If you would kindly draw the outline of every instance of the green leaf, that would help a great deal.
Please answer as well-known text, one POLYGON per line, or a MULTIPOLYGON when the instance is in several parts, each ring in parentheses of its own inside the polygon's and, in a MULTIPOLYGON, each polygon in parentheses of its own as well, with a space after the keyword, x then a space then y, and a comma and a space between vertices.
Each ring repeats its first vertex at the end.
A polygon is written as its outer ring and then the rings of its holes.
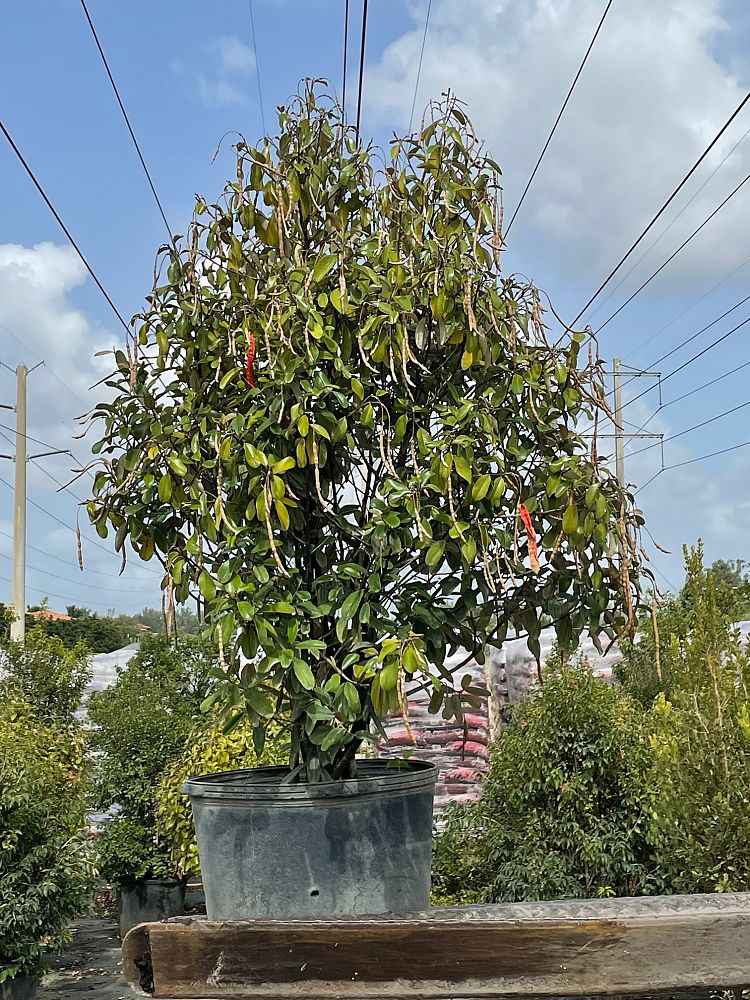
POLYGON ((181 477, 185 476, 187 472, 187 466, 184 460, 175 455, 171 455, 166 459, 170 467, 175 474, 181 477))
POLYGON ((290 518, 287 507, 281 499, 275 499, 274 504, 275 510, 283 531, 288 531, 290 524, 290 518))
POLYGON ((255 687, 252 687, 244 689, 245 699, 250 708, 262 717, 269 717, 273 715, 274 711, 273 706, 269 698, 255 687))
POLYGON ((328 275, 335 265, 338 259, 337 254, 330 254, 321 256, 313 267, 313 280, 316 284, 321 281, 328 275))
POLYGON ((565 511, 563 516, 562 523, 563 530, 565 534, 572 535, 578 530, 579 524, 579 515, 578 510, 575 504, 570 504, 565 511))
POLYGON ((282 459, 272 467, 272 471, 275 475, 279 475, 296 467, 296 460, 290 456, 282 459))
POLYGON ((355 590, 347 596, 341 607, 341 620, 347 622, 352 619, 363 594, 363 590, 355 590))
POLYGON ((481 501, 488 493, 491 483, 491 476, 488 474, 483 474, 475 481, 472 487, 471 494, 472 499, 476 501, 481 501))
POLYGON ((293 606, 288 601, 279 601, 268 605, 264 610, 267 612, 272 612, 280 614, 293 614, 295 610, 293 606))
POLYGON ((161 478, 159 482, 158 491, 159 498, 164 502, 168 502, 172 494, 172 481, 171 476, 166 472, 161 478))
POLYGON ((312 671, 309 665, 304 661, 298 658, 293 659, 293 670, 296 677, 302 687, 306 690, 312 690, 315 686, 315 679, 312 671))
POLYGON ((470 484, 472 480, 472 473, 469 464, 465 458, 459 454, 454 457, 454 464, 457 472, 466 482, 470 484))
POLYGON ((215 599, 217 591, 215 582, 205 569, 199 575, 198 584, 201 595, 206 601, 210 603, 215 599))
POLYGON ((426 552, 425 561, 428 567, 434 568, 441 562, 445 547, 445 541, 434 541, 426 552))

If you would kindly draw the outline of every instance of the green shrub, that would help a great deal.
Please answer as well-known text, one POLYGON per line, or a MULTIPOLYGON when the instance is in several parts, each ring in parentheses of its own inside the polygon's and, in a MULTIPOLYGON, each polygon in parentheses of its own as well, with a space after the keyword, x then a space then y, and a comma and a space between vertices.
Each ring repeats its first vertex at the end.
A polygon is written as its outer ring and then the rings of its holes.
POLYGON ((639 622, 637 642, 632 643, 624 639, 620 644, 624 658, 614 665, 613 672, 616 680, 645 708, 650 708, 659 694, 664 693, 670 697, 678 680, 678 662, 681 638, 687 634, 689 614, 683 601, 671 596, 660 603, 656 612, 656 628, 653 614, 648 612, 642 616, 639 622))
POLYGON ((80 705, 86 685, 91 677, 88 648, 82 643, 69 648, 59 639, 49 636, 40 628, 36 627, 27 632, 24 642, 9 642, 4 650, 2 668, 6 675, 0 683, 0 699, 20 697, 31 705, 37 715, 45 722, 67 725, 73 721, 74 714, 80 705))
POLYGON ((728 610, 711 571, 703 572, 701 545, 686 554, 687 580, 683 591, 688 609, 686 632, 671 646, 673 681, 671 697, 660 697, 653 711, 652 749, 654 757, 651 773, 654 819, 652 834, 658 863, 675 892, 745 891, 750 889, 750 665, 750 655, 733 627, 731 606, 728 610))
POLYGON ((143 822, 125 817, 118 817, 105 827, 97 843, 98 870, 102 878, 113 886, 118 886, 128 882, 150 879, 174 879, 178 870, 171 858, 168 845, 159 839, 153 829, 149 829, 143 822))
POLYGON ((199 874, 200 870, 193 817, 188 798, 180 792, 182 783, 190 777, 241 768, 287 763, 288 748, 278 729, 270 730, 261 753, 257 753, 254 740, 254 726, 245 719, 229 732, 225 732, 217 719, 212 719, 208 724, 195 730, 181 755, 169 765, 159 785, 157 793, 157 822, 160 833, 171 844, 172 860, 181 874, 199 874))
POLYGON ((157 785, 164 771, 181 753, 200 715, 200 705, 209 691, 211 671, 215 668, 214 648, 199 637, 184 637, 175 642, 159 636, 144 636, 139 651, 120 673, 114 687, 91 696, 89 714, 93 726, 90 740, 96 753, 93 761, 96 808, 105 809, 116 803, 121 810, 117 820, 101 838, 101 862, 102 874, 114 881, 138 878, 137 872, 165 865, 166 849, 155 846, 156 828, 155 818, 157 785))
POLYGON ((448 809, 445 829, 435 839, 433 894, 437 902, 508 901, 648 893, 658 887, 648 841, 648 797, 645 785, 649 749, 642 712, 626 694, 595 679, 584 662, 549 674, 531 701, 517 708, 509 725, 492 744, 490 768, 478 804, 448 809))
POLYGON ((7 700, 0 704, 0 983, 21 974, 38 974, 45 954, 66 943, 68 922, 86 903, 93 890, 94 870, 84 828, 85 806, 81 774, 83 752, 80 733, 43 724, 26 704, 7 700))

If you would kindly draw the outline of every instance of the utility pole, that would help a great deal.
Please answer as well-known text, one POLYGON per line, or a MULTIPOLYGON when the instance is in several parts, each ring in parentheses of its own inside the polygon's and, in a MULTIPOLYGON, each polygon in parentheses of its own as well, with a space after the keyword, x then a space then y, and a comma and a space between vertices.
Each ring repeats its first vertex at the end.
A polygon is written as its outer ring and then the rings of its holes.
POLYGON ((12 585, 12 596, 15 618, 11 625, 10 634, 12 640, 23 642, 25 637, 25 611, 26 607, 25 592, 26 522, 26 430, 27 401, 26 388, 28 370, 25 365, 18 365, 16 369, 17 386, 16 395, 15 491, 14 496, 13 562, 12 585))
MULTIPOLYGON (((13 460, 15 468, 13 550, 12 571, 12 602, 16 618, 10 626, 10 639, 23 642, 25 638, 26 595, 25 590, 26 549, 27 461, 51 455, 72 454, 69 449, 57 449, 33 455, 27 455, 27 376, 44 362, 40 362, 30 370, 24 365, 18 365, 15 370, 16 378, 16 441, 13 455, 0 454, 0 458, 13 460)), ((11 405, 0 404, 2 409, 14 409, 11 405)))
POLYGON ((621 359, 617 356, 613 361, 614 418, 615 438, 615 469, 617 478, 621 486, 625 487, 624 440, 622 417, 621 380, 621 359))

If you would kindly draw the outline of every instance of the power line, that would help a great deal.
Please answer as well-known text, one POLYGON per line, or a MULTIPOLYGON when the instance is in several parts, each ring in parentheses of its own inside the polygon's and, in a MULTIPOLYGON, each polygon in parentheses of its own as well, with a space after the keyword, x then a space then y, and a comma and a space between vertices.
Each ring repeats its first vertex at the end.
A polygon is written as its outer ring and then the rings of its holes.
POLYGON ((749 172, 730 193, 709 215, 657 269, 597 328, 597 332, 601 332, 617 315, 625 309, 627 305, 657 277, 665 268, 719 212, 750 179, 749 172))
MULTIPOLYGON (((74 527, 61 519, 33 499, 28 497, 27 502, 46 515, 60 525, 73 533, 78 537, 78 530, 74 527)), ((90 544, 100 549, 110 555, 114 555, 113 551, 94 539, 88 538, 85 540, 90 544)), ((13 486, 0 476, 0 483, 12 491, 14 490, 13 486)), ((146 570, 156 575, 160 575, 157 570, 146 570)))
POLYGON ((248 0, 253 46, 255 61, 256 76, 259 99, 262 126, 265 138, 267 134, 264 112, 264 106, 259 65, 258 49, 257 45, 253 4, 253 0, 248 0))
POLYGON ((656 411, 648 419, 643 425, 644 429, 656 415, 662 410, 669 406, 682 401, 734 374, 750 366, 750 360, 737 367, 731 369, 713 379, 694 388, 683 394, 660 405, 656 411))
MULTIPOLYGON (((27 548, 44 556, 48 559, 52 559, 65 565, 70 566, 80 571, 80 565, 74 562, 53 554, 46 550, 27 544, 27 548)), ((87 566, 83 572, 87 575, 101 575, 111 579, 112 574, 109 572, 92 569, 87 566)), ((11 534, 0 530, 0 535, 12 541, 13 537, 11 534)), ((115 551, 109 554, 115 556, 115 551)), ((146 571, 152 572, 150 569, 146 571)))
POLYGON ((344 123, 346 120, 346 96, 347 74, 348 41, 349 23, 349 0, 345 0, 344 30, 343 51, 342 91, 342 104, 344 123))
POLYGON ((596 306, 591 315, 592 318, 612 297, 627 279, 638 267, 663 238, 672 228, 690 206, 697 198, 721 168, 750 134, 750 129, 748 129, 722 159, 708 176, 697 190, 654 241, 648 247, 608 293, 602 301, 596 306))
POLYGON ((688 460, 669 466, 666 469, 675 469, 702 461, 725 454, 750 446, 750 441, 746 441, 739 444, 688 460))
POLYGON ((79 257, 120 323, 128 335, 132 332, 128 325, 70 232, 47 195, 44 189, 11 136, 4 123, 0 119, 0 129, 31 180, 55 219, 79 257))
POLYGON ((635 491, 637 493, 644 489, 654 481, 662 473, 704 461, 748 447, 750 447, 750 440, 725 448, 721 449, 678 463, 664 467, 660 470, 635 491))
POLYGON ((603 281, 569 325, 573 327, 593 303, 660 218, 690 179, 740 113, 750 98, 750 92, 748 92, 703 152, 638 237, 603 281))
POLYGON ((423 35, 416 77, 413 99, 411 109, 408 132, 411 134, 421 72, 428 30, 432 4, 432 0, 428 0, 427 10, 423 35))
POLYGON ((661 442, 646 446, 631 453, 629 457, 633 457, 653 448, 660 444, 664 444, 675 440, 704 427, 716 421, 750 406, 750 399, 740 404, 721 413, 663 439, 661 442))
MULTIPOLYGON (((121 595, 130 593, 134 594, 139 592, 134 590, 128 590, 122 591, 118 589, 104 587, 97 585, 93 585, 87 584, 53 573, 48 570, 39 568, 27 563, 26 568, 31 571, 36 572, 48 577, 65 582, 73 586, 89 590, 94 590, 100 592, 107 592, 121 595)), ((9 560, 12 558, 4 553, 0 553, 0 558, 9 560)))
POLYGON ((108 77, 142 167, 146 176, 148 183, 168 233, 169 242, 173 240, 173 234, 155 186, 121 97, 102 46, 91 17, 85 0, 81 0, 82 7, 108 77))
MULTIPOLYGON (((27 589, 47 597, 52 597, 64 601, 70 600, 69 595, 62 595, 54 593, 28 585, 27 589)), ((102 607, 112 607, 111 602, 106 602, 88 601, 89 604, 102 607)), ((119 606, 131 608, 143 607, 142 601, 137 604, 131 603, 119 606)), ((3 576, 0 576, 0 581, 10 584, 10 580, 3 576)))
MULTIPOLYGON (((662 385, 672 377, 680 372, 710 351, 714 347, 721 343, 740 329, 746 326, 750 321, 750 317, 748 317, 688 360, 677 368, 670 372, 660 380, 662 385)), ((649 392, 652 387, 649 387, 641 393, 624 404, 623 409, 641 398, 649 392)))
POLYGON ((504 235, 507 237, 544 157, 579 79, 605 20, 612 5, 613 0, 609 0, 595 31, 564 101, 523 192, 504 235))
POLYGON ((368 4, 368 0, 363 0, 362 28, 361 37, 359 72, 356 126, 358 142, 360 135, 360 128, 363 82, 367 24, 368 4))
POLYGON ((671 326, 684 316, 708 297, 718 288, 750 263, 750 256, 716 283, 698 298, 695 300, 672 319, 643 341, 626 357, 630 359, 644 347, 658 337, 671 326))

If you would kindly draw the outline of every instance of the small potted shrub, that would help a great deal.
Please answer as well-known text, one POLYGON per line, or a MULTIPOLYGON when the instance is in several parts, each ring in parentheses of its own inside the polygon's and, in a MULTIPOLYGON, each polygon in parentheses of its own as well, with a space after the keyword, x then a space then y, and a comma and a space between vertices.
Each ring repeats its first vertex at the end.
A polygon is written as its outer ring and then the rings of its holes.
POLYGON ((12 698, 6 685, 0 705, 0 999, 5 1000, 29 1000, 36 995, 36 983, 44 967, 45 956, 65 945, 69 939, 68 924, 87 904, 93 892, 95 872, 85 829, 85 802, 81 774, 83 754, 81 737, 75 730, 42 721, 24 701, 12 698))
POLYGON ((117 889, 120 932, 123 936, 134 923, 181 914, 185 895, 184 880, 171 860, 168 846, 159 840, 156 829, 156 788, 163 771, 181 753, 190 734, 201 703, 208 691, 208 674, 215 661, 210 645, 192 636, 174 642, 164 637, 147 636, 112 688, 94 694, 89 702, 96 807, 104 811, 116 806, 117 816, 102 832, 98 846, 100 874, 117 889))
POLYGON ((209 918, 421 909, 428 904, 434 767, 412 758, 398 765, 358 757, 364 745, 379 738, 387 712, 408 713, 409 689, 419 684, 432 694, 432 710, 459 717, 482 693, 447 658, 462 648, 467 662, 512 634, 524 635, 537 653, 541 628, 552 624, 566 649, 584 632, 614 636, 629 630, 638 601, 640 513, 582 433, 608 412, 599 364, 579 359, 584 333, 546 329, 540 296, 530 283, 501 273, 500 167, 485 154, 460 104, 452 97, 431 109, 418 133, 395 141, 384 158, 364 145, 319 84, 310 82, 279 114, 279 135, 255 147, 239 141, 233 179, 216 205, 200 199, 186 239, 162 250, 156 285, 126 351, 116 351, 110 400, 98 407, 100 463, 88 512, 101 537, 113 530, 118 551, 129 541, 143 559, 158 559, 178 602, 198 593, 224 669, 211 701, 222 709, 228 727, 249 719, 259 754, 270 721, 289 720, 288 764, 196 777, 185 785, 193 803, 209 918))

